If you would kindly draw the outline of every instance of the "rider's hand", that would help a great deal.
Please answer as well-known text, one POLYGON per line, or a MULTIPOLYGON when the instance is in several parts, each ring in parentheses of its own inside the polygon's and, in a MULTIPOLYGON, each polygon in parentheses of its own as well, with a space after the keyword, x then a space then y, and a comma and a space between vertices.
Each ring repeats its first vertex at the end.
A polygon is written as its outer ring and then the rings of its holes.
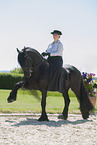
POLYGON ((46 56, 44 51, 42 54, 44 56, 46 56))
POLYGON ((48 56, 46 55, 50 56, 50 53, 47 52, 43 52, 42 55, 44 56, 48 56))

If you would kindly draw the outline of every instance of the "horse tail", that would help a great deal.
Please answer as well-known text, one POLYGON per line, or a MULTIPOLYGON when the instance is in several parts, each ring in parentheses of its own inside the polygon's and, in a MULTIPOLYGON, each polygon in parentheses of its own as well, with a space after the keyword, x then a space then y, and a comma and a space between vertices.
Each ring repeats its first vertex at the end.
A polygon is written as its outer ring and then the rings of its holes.
POLYGON ((81 77, 81 82, 80 95, 79 102, 80 100, 80 109, 82 113, 82 117, 85 119, 87 119, 89 116, 89 111, 93 110, 94 108, 92 104, 89 99, 88 95, 84 86, 82 78, 81 77))

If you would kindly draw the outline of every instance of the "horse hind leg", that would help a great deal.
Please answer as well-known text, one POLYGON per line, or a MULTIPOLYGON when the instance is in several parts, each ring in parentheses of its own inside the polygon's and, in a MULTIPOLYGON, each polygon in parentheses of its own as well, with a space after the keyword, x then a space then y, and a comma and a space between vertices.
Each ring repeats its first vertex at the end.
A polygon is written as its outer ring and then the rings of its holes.
POLYGON ((62 114, 61 114, 57 117, 60 119, 64 119, 65 121, 68 117, 68 110, 70 102, 69 95, 68 94, 68 90, 63 93, 63 94, 65 106, 64 107, 62 114))

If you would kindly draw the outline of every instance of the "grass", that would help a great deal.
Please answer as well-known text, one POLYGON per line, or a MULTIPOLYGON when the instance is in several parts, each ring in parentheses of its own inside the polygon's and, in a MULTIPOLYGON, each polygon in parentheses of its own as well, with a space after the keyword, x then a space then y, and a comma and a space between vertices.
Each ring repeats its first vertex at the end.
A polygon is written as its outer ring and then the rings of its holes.
MULTIPOLYGON (((11 103, 7 103, 7 97, 8 97, 11 90, 0 90, 0 112, 5 113, 19 112, 20 114, 20 112, 24 113, 24 112, 28 113, 29 112, 40 113, 41 111, 41 102, 38 100, 27 91, 20 90, 18 91, 17 100, 15 102, 11 103)), ((48 113, 61 113, 63 109, 64 106, 64 102, 63 98, 61 94, 57 92, 48 92, 47 103, 46 109, 48 113)), ((79 104, 73 92, 70 89, 69 94, 71 101, 69 109, 69 113, 80 113, 79 108, 79 104)), ((95 111, 97 111, 97 104, 95 107, 95 111)), ((41 95, 40 91, 39 94, 40 95, 41 95)))

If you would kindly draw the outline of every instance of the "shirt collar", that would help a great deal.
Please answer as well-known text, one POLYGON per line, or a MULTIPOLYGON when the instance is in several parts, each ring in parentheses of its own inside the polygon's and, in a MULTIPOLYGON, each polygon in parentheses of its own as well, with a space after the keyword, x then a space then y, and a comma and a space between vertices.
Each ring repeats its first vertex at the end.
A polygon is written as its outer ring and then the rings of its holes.
POLYGON ((59 40, 55 43, 54 42, 53 40, 52 44, 60 43, 59 42, 61 41, 59 40))

